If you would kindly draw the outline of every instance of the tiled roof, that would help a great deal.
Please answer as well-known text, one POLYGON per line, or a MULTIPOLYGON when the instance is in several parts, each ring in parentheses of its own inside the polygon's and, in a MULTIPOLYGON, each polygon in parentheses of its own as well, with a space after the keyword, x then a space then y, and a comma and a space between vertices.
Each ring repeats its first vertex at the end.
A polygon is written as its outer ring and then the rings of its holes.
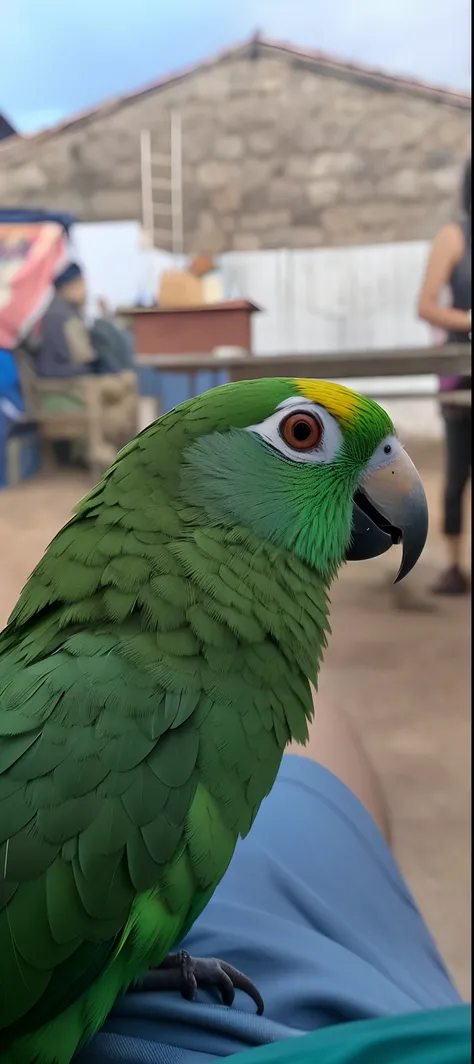
POLYGON ((307 64, 309 68, 329 76, 349 78, 380 90, 406 93, 423 97, 464 109, 470 109, 472 96, 445 87, 428 84, 414 78, 389 74, 381 70, 341 59, 325 53, 301 48, 290 43, 270 39, 258 34, 240 44, 224 50, 205 60, 165 76, 133 92, 111 98, 103 103, 73 115, 50 127, 35 134, 22 136, 21 140, 14 138, 0 148, 0 152, 10 151, 16 146, 26 147, 33 143, 39 143, 79 125, 104 117, 136 102, 141 98, 159 91, 182 80, 233 58, 263 55, 286 56, 307 64))

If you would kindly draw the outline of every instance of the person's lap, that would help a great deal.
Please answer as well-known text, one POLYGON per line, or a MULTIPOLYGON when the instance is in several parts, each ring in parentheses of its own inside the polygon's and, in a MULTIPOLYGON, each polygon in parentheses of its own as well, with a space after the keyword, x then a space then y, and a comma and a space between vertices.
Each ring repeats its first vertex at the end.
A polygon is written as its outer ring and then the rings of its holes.
POLYGON ((102 1033, 76 1057, 79 1064, 204 1064, 249 1047, 295 1036, 332 1024, 457 1005, 461 1002, 413 899, 375 822, 355 795, 327 769, 304 757, 286 756, 271 796, 264 802, 249 837, 239 844, 228 873, 183 945, 194 956, 219 956, 243 971, 256 983, 265 1000, 265 1016, 256 1017, 254 1003, 237 991, 234 1006, 226 1009, 212 992, 199 991, 195 1003, 186 1002, 177 994, 136 994, 119 1000, 102 1033))

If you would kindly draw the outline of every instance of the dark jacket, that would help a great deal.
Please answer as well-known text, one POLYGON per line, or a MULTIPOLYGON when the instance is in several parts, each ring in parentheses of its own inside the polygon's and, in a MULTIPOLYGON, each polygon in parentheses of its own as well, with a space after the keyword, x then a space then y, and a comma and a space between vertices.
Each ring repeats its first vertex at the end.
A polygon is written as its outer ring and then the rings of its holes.
POLYGON ((36 369, 39 376, 47 378, 72 378, 91 372, 95 356, 79 307, 66 300, 57 292, 44 316, 41 328, 41 338, 36 358, 36 369))

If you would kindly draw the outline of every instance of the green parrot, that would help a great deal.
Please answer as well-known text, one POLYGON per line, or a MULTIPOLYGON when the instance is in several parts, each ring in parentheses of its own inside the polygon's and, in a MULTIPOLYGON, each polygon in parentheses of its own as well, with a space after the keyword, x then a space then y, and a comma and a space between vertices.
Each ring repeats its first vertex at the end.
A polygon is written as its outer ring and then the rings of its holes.
POLYGON ((417 562, 427 535, 427 504, 418 474, 396 437, 390 418, 376 403, 341 386, 322 381, 275 378, 228 384, 188 401, 157 420, 128 445, 50 545, 26 585, 0 639, 0 1064, 69 1064, 78 1047, 100 1028, 118 996, 129 989, 176 989, 192 999, 197 986, 215 986, 229 1005, 238 987, 251 995, 262 1012, 261 996, 246 977, 222 961, 171 952, 203 910, 227 869, 239 836, 247 835, 263 799, 270 792, 288 741, 306 742, 312 711, 310 680, 315 686, 328 631, 328 589, 344 560, 371 558, 404 541, 400 578, 417 562))

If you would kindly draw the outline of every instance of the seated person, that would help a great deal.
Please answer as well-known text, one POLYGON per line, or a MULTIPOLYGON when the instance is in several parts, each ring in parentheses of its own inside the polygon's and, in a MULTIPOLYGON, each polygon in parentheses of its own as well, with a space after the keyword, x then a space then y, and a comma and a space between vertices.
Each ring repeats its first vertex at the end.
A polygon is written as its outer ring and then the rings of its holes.
POLYGON ((105 317, 95 322, 91 330, 87 328, 84 312, 87 295, 85 281, 81 268, 75 263, 70 263, 55 281, 55 293, 41 323, 39 343, 34 354, 36 375, 43 381, 39 397, 41 414, 50 417, 68 417, 82 412, 91 396, 91 377, 101 376, 103 383, 95 380, 92 389, 95 402, 101 410, 101 416, 92 417, 94 428, 87 441, 80 439, 57 439, 53 441, 53 450, 59 464, 84 468, 90 466, 90 454, 93 449, 96 463, 105 469, 113 461, 118 447, 123 445, 136 432, 133 416, 135 405, 135 391, 123 372, 132 368, 134 356, 123 331, 105 317), (115 388, 105 376, 122 374, 115 388), (77 380, 88 377, 87 390, 77 387, 77 380), (65 387, 58 390, 57 380, 65 381, 65 387), (54 382, 49 389, 48 381, 54 382))
POLYGON ((105 314, 97 320, 89 332, 84 319, 84 310, 87 294, 84 276, 79 266, 72 262, 55 280, 55 295, 43 318, 40 344, 36 359, 36 368, 38 375, 44 378, 73 378, 86 374, 101 374, 118 373, 131 369, 133 362, 133 353, 125 333, 105 314))
POLYGON ((84 277, 80 268, 76 263, 70 263, 67 267, 55 280, 55 295, 43 318, 40 343, 36 358, 36 370, 39 376, 47 378, 71 378, 91 372, 95 357, 83 316, 86 299, 86 289, 84 277))

